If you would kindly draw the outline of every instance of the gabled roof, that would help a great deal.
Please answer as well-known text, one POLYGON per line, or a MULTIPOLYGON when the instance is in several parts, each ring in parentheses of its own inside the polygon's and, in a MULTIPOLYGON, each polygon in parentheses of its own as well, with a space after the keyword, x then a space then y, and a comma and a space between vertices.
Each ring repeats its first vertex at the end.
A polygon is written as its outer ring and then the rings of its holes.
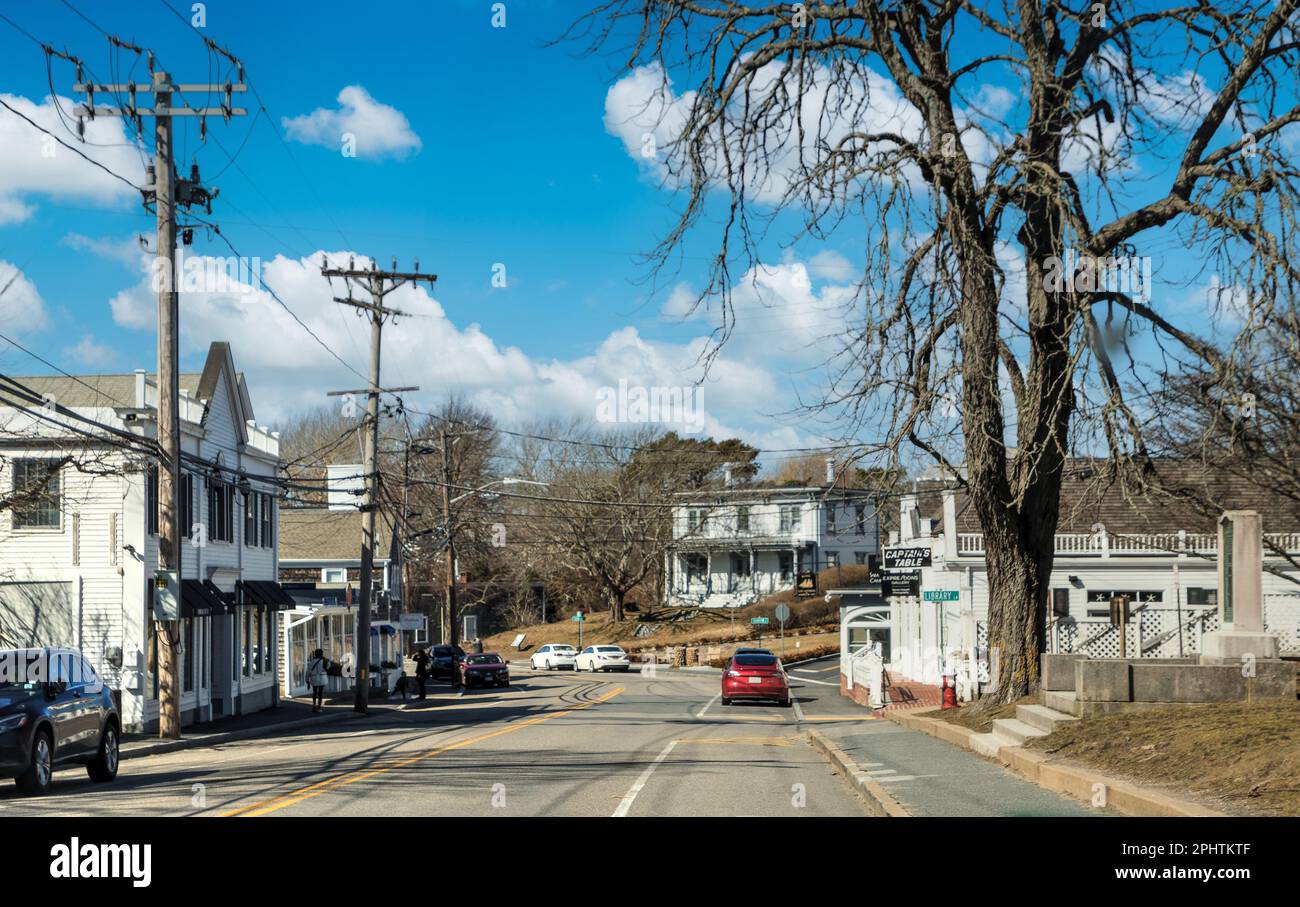
MULTIPOLYGON (((111 374, 14 376, 12 380, 42 395, 49 394, 59 405, 69 407, 99 407, 136 408, 136 373, 109 373, 111 374)), ((236 410, 234 417, 242 430, 247 419, 255 418, 243 375, 235 370, 230 345, 222 340, 210 344, 202 373, 181 373, 178 377, 180 389, 193 398, 211 401, 224 373, 227 377, 231 398, 236 410)), ((156 385, 157 372, 145 374, 156 385)))

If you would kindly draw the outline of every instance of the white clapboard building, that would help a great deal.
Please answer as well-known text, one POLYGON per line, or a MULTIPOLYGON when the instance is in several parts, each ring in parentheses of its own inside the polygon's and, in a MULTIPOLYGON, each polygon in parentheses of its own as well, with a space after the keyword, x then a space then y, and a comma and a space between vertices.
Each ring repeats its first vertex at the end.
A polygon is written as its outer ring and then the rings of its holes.
POLYGON ((867 565, 878 555, 880 543, 878 511, 874 497, 866 491, 841 488, 834 485, 788 486, 769 483, 754 483, 681 495, 673 510, 673 542, 665 554, 665 604, 671 606, 742 607, 770 593, 793 588, 800 576, 840 566, 867 565))
MULTIPOLYGON (((1095 657, 1170 657, 1197 654, 1204 636, 1219 628, 1217 588, 1217 536, 1214 516, 1174 502, 1135 498, 1081 465, 1073 463, 1064 483, 1046 616, 1048 651, 1086 653, 1095 657), (1110 599, 1122 595, 1130 600, 1131 615, 1125 653, 1119 651, 1119 634, 1110 621, 1110 599)), ((960 489, 939 479, 923 479, 901 498, 899 520, 882 552, 883 601, 853 617, 844 630, 847 651, 872 642, 885 653, 888 668, 902 678, 938 685, 943 667, 976 652, 976 664, 989 658, 987 631, 989 596, 983 534, 968 496, 960 489)), ((1282 655, 1300 656, 1300 576, 1277 551, 1300 555, 1300 521, 1292 503, 1276 500, 1247 484, 1214 478, 1215 497, 1233 508, 1260 512, 1266 541, 1263 583, 1265 629, 1278 638, 1282 655)))
MULTIPOLYGON (((158 391, 154 377, 141 369, 131 374, 4 378, 0 386, 0 496, 10 504, 0 514, 0 646, 66 645, 80 649, 117 695, 126 730, 156 729, 158 717, 157 641, 152 618, 152 596, 158 560, 156 460, 151 456, 158 391)), ((181 375, 182 488, 180 521, 184 530, 180 632, 183 724, 272 707, 277 702, 275 612, 293 604, 277 584, 276 478, 280 463, 278 434, 256 423, 249 391, 226 343, 212 343, 202 373, 181 375)))

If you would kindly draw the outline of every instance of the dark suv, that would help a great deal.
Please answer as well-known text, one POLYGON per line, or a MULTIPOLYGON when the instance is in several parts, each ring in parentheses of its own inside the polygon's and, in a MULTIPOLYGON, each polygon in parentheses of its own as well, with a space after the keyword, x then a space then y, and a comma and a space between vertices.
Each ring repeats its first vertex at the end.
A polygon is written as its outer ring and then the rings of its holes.
POLYGON ((447 679, 450 683, 458 680, 459 660, 466 654, 459 646, 447 645, 434 645, 430 653, 431 657, 430 672, 432 677, 436 679, 447 679))
POLYGON ((119 759, 120 719, 110 691, 79 652, 68 648, 0 650, 0 777, 14 777, 21 792, 41 795, 50 789, 54 766, 67 763, 85 764, 91 780, 108 783, 116 777, 119 759))

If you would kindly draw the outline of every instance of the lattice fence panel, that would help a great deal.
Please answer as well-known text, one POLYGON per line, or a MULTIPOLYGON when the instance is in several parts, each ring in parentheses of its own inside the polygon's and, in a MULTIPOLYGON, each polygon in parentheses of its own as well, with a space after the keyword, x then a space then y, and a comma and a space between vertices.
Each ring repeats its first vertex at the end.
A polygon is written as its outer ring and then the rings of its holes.
POLYGON ((1264 620, 1265 630, 1278 638, 1280 653, 1284 655, 1300 655, 1300 594, 1288 594, 1266 594, 1264 604, 1264 620))

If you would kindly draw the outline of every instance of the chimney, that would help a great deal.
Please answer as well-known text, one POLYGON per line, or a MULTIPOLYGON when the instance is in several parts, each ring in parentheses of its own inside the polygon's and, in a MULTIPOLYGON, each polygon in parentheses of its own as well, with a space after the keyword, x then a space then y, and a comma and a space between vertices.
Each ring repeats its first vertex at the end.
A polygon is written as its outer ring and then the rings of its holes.
POLYGON ((723 464, 724 482, 727 488, 735 486, 732 468, 733 464, 729 462, 723 464))
POLYGON ((826 458, 826 479, 825 481, 828 486, 834 485, 836 477, 836 464, 834 458, 826 458))

